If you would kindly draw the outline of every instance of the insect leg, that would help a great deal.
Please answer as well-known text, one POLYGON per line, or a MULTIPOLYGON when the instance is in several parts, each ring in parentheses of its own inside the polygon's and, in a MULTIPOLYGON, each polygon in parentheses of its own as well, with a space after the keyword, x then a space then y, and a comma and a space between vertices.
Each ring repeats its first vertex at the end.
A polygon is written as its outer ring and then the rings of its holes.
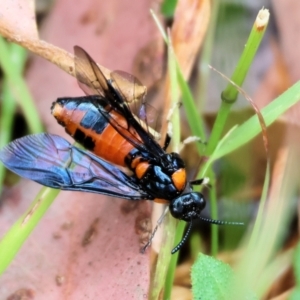
POLYGON ((141 248, 140 252, 143 254, 144 254, 146 250, 151 244, 156 232, 157 231, 159 227, 162 223, 166 215, 169 210, 169 207, 166 207, 166 208, 161 216, 158 220, 156 225, 148 241, 145 246, 141 248))
POLYGON ((191 136, 187 138, 180 143, 179 149, 179 153, 183 150, 185 146, 191 143, 197 142, 201 142, 202 144, 201 138, 196 136, 191 136))
POLYGON ((204 178, 193 180, 188 183, 191 183, 189 184, 193 186, 194 185, 202 185, 210 187, 209 180, 209 178, 208 177, 204 177, 204 178))
POLYGON ((165 151, 167 147, 166 146, 165 148, 167 139, 168 139, 168 143, 167 146, 168 146, 171 140, 171 138, 173 134, 173 128, 171 120, 172 116, 174 113, 175 109, 176 109, 180 108, 181 104, 182 103, 178 102, 171 107, 168 113, 166 121, 167 121, 167 134, 165 144, 163 148, 165 151))
POLYGON ((165 139, 163 149, 165 152, 168 147, 171 141, 171 135, 170 137, 169 133, 167 133, 165 139))

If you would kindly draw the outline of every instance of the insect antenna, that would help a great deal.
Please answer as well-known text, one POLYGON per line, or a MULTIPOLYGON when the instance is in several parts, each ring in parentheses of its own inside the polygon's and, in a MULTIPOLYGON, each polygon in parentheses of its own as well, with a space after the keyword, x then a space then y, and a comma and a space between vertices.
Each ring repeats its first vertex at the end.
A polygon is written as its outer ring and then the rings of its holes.
POLYGON ((176 252, 180 250, 186 241, 190 233, 192 226, 192 219, 189 224, 189 226, 184 236, 177 246, 173 248, 173 251, 172 249, 171 254, 175 254, 176 252))
MULTIPOLYGON (((216 220, 207 218, 199 217, 198 219, 211 224, 222 225, 244 225, 244 223, 240 222, 235 222, 216 220)), ((173 254, 180 250, 186 241, 190 233, 192 226, 192 220, 191 220, 188 228, 185 235, 184 236, 177 246, 172 249, 171 254, 173 254)))
POLYGON ((236 225, 240 226, 245 224, 242 222, 234 222, 228 221, 216 220, 208 218, 199 217, 198 219, 211 224, 220 225, 236 225))

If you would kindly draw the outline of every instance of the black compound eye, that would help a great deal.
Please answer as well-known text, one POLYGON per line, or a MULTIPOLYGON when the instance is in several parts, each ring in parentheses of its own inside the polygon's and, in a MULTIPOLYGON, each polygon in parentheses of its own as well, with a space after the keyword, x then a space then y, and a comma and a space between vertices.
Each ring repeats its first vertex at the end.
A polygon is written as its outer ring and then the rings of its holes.
POLYGON ((178 197, 180 198, 176 198, 173 202, 172 201, 169 207, 171 213, 174 218, 178 219, 182 219, 183 213, 184 215, 184 208, 182 200, 181 202, 181 197, 178 197))
POLYGON ((205 207, 206 202, 202 194, 200 193, 193 192, 191 193, 184 194, 180 196, 172 201, 169 207, 171 213, 173 217, 178 219, 187 221, 188 222, 194 219, 198 219, 199 218, 202 211, 205 207))

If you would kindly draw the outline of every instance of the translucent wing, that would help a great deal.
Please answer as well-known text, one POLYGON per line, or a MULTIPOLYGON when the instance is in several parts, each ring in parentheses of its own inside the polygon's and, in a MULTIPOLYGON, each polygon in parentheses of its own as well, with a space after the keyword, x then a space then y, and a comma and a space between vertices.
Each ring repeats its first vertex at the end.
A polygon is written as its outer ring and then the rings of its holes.
MULTIPOLYGON (((125 127, 119 124, 117 120, 104 116, 107 120, 121 135, 138 149, 142 151, 146 151, 152 154, 159 159, 163 156, 164 152, 158 144, 153 138, 153 134, 147 129, 147 124, 144 126, 131 111, 130 105, 136 101, 141 101, 146 93, 145 87, 133 76, 124 72, 118 71, 111 73, 111 78, 107 79, 101 70, 98 66, 85 50, 77 46, 74 47, 75 57, 75 62, 76 76, 80 86, 87 95, 100 95, 102 100, 107 101, 107 104, 114 110, 120 113, 127 120, 127 126, 125 127), (133 134, 135 132, 138 134, 133 134)), ((144 120, 146 120, 145 115, 147 109, 139 109, 144 116, 144 120)))
POLYGON ((90 153, 73 146, 60 136, 48 134, 43 134, 29 135, 14 141, 9 144, 0 151, 0 159, 7 168, 22 177, 27 178, 49 187, 67 190, 83 191, 108 195, 126 199, 134 200, 147 199, 151 198, 147 193, 143 192, 133 178, 127 175, 115 166, 90 153))
POLYGON ((133 102, 142 102, 146 94, 147 90, 145 86, 134 76, 126 72, 117 70, 118 71, 114 71, 110 74, 111 78, 110 81, 113 87, 118 90, 127 103, 130 104, 133 102))
POLYGON ((154 130, 159 130, 158 125, 158 119, 160 115, 152 106, 145 101, 145 98, 147 90, 138 79, 134 76, 130 74, 123 71, 113 71, 111 74, 111 84, 114 88, 120 94, 122 99, 125 99, 125 102, 134 116, 138 117, 137 120, 146 131, 153 136, 157 137, 160 135, 154 130))
POLYGON ((98 66, 90 56, 79 46, 74 46, 75 62, 75 71, 77 80, 79 85, 84 92, 88 95, 96 95, 98 94, 105 97, 109 91, 109 86, 108 88, 107 80, 103 73, 98 66))

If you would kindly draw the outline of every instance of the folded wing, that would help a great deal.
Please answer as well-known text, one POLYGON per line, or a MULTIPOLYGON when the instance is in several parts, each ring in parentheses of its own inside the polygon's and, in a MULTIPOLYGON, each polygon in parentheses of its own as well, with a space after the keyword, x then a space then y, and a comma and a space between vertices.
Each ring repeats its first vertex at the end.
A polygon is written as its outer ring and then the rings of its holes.
POLYGON ((150 199, 149 195, 144 192, 138 185, 133 177, 127 175, 117 167, 86 151, 71 145, 68 141, 59 136, 43 133, 23 137, 12 142, 5 147, 0 152, 0 159, 6 167, 18 175, 32 180, 49 187, 65 190, 70 190, 83 191, 108 195, 131 200, 150 199))

